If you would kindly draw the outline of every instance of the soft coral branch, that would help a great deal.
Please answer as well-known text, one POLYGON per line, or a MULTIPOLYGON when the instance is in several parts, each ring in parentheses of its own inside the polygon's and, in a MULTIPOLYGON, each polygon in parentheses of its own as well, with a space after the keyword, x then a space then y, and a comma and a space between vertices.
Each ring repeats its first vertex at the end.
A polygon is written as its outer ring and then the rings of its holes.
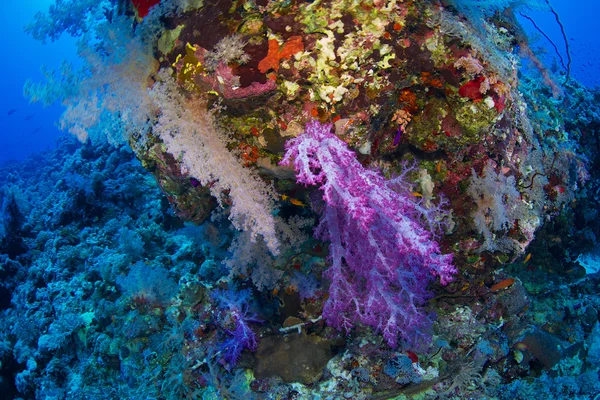
POLYGON ((451 255, 442 255, 439 246, 420 222, 423 217, 430 219, 435 217, 435 213, 427 212, 403 190, 393 190, 403 183, 398 178, 388 181, 380 173, 365 169, 344 142, 331 133, 331 125, 323 125, 317 122, 310 122, 303 135, 288 142, 286 155, 281 163, 294 165, 299 183, 319 186, 326 204, 321 222, 315 233, 320 239, 330 241, 330 269, 325 273, 331 282, 329 298, 322 313, 330 325, 349 331, 357 321, 380 330, 390 346, 397 346, 398 335, 409 344, 414 345, 426 335, 432 323, 422 308, 429 295, 427 285, 434 276, 438 276, 444 285, 450 281, 455 270, 451 263, 451 255))
POLYGON ((222 290, 214 292, 212 296, 218 305, 217 322, 227 334, 227 338, 218 345, 223 355, 223 359, 230 368, 236 364, 243 350, 247 349, 254 352, 258 347, 258 343, 256 335, 248 324, 252 322, 260 322, 255 315, 249 312, 249 304, 251 297, 251 293, 249 289, 239 291, 231 287, 228 291, 222 290))

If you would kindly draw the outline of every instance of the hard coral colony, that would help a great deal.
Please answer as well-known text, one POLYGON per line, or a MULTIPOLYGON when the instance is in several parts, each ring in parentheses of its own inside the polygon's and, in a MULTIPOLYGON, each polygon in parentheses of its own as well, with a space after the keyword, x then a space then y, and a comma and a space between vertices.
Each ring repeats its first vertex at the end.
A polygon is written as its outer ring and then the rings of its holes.
POLYGON ((128 0, 119 1, 60 0, 25 29, 39 40, 55 40, 65 32, 78 38, 83 68, 78 72, 66 64, 41 83, 27 82, 23 91, 32 100, 66 105, 59 124, 85 143, 68 142, 49 155, 46 169, 2 178, 1 275, 13 304, 3 306, 0 330, 0 367, 15 398, 293 399, 298 398, 527 398, 541 392, 549 398, 587 398, 599 392, 600 301, 595 292, 598 254, 589 251, 600 227, 593 223, 594 198, 598 175, 587 167, 598 161, 596 138, 581 134, 600 125, 599 96, 569 77, 563 83, 537 59, 516 14, 539 8, 559 17, 548 1, 395 0, 331 1, 128 0), (584 98, 588 110, 578 109, 584 98))

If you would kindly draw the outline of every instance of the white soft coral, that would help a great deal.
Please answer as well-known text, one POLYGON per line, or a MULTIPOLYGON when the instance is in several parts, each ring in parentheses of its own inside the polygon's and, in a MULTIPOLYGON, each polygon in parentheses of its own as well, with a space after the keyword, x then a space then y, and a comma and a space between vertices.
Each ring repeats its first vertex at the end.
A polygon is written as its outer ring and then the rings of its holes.
POLYGON ((215 45, 214 49, 205 55, 205 59, 206 67, 211 70, 215 70, 221 62, 227 65, 233 62, 236 62, 240 64, 246 64, 250 59, 250 57, 243 49, 247 42, 238 34, 233 34, 222 39, 215 45))
POLYGON ((274 206, 274 191, 252 169, 243 167, 235 155, 227 149, 226 134, 217 127, 212 116, 201 99, 196 98, 186 99, 179 91, 173 79, 165 73, 160 76, 161 81, 154 85, 151 96, 160 112, 152 132, 160 137, 169 153, 182 162, 182 172, 197 179, 201 184, 210 188, 211 194, 224 206, 223 195, 227 194, 232 203, 228 217, 237 229, 249 232, 253 241, 260 235, 273 255, 279 254, 279 244, 276 233, 273 214, 274 206))
POLYGON ((510 230, 515 221, 523 217, 526 212, 526 205, 521 199, 521 193, 517 190, 514 176, 507 176, 502 173, 496 173, 493 162, 489 161, 484 168, 482 178, 473 169, 471 183, 466 192, 475 200, 477 208, 472 215, 475 228, 485 239, 480 251, 510 250, 510 239, 508 242, 496 240, 494 232, 510 230))

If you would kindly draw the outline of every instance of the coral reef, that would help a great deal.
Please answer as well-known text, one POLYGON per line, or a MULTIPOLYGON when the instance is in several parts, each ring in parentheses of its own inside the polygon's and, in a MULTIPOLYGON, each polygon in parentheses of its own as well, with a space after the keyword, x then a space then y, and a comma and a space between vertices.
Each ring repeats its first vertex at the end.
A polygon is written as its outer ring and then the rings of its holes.
POLYGON ((525 398, 538 393, 550 398, 591 398, 600 391, 598 353, 600 345, 598 275, 592 266, 600 232, 598 221, 600 94, 568 79, 563 83, 540 63, 514 12, 551 6, 545 1, 281 1, 177 0, 57 1, 26 28, 37 40, 55 40, 65 33, 77 37, 82 66, 44 72, 46 82, 27 82, 23 91, 31 100, 65 105, 60 125, 78 138, 63 139, 57 149, 22 163, 3 167, 0 177, 0 373, 0 390, 13 398, 240 399, 525 398))

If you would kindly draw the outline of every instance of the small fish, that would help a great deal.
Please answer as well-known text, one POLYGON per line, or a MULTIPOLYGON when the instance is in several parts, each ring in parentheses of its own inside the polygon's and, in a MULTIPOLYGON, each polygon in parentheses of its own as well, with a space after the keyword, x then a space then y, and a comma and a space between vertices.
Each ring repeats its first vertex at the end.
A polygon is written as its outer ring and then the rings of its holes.
POLYGON ((293 205, 302 207, 306 207, 306 204, 299 200, 294 198, 292 198, 284 194, 280 196, 281 197, 283 201, 288 201, 293 205))
POLYGON ((15 114, 17 110, 16 109, 12 109, 8 111, 8 114, 9 116, 14 114, 14 112, 15 114))
POLYGON ((490 286, 490 291, 494 293, 507 288, 511 286, 515 283, 515 279, 511 278, 508 278, 504 280, 495 284, 491 287, 490 286))
POLYGON ((420 193, 418 192, 412 192, 412 195, 415 197, 422 197, 424 196, 420 193))
POLYGON ((436 165, 436 172, 439 173, 441 172, 442 161, 440 159, 436 165))
POLYGON ((294 206, 306 207, 306 204, 305 204, 299 200, 292 198, 289 199, 289 200, 291 204, 296 205, 294 206))
POLYGON ((526 264, 531 258, 531 253, 529 253, 525 258, 523 262, 523 264, 526 264))
POLYGON ((29 115, 24 118, 24 119, 28 121, 32 119, 33 119, 34 115, 32 114, 33 115, 29 115))

